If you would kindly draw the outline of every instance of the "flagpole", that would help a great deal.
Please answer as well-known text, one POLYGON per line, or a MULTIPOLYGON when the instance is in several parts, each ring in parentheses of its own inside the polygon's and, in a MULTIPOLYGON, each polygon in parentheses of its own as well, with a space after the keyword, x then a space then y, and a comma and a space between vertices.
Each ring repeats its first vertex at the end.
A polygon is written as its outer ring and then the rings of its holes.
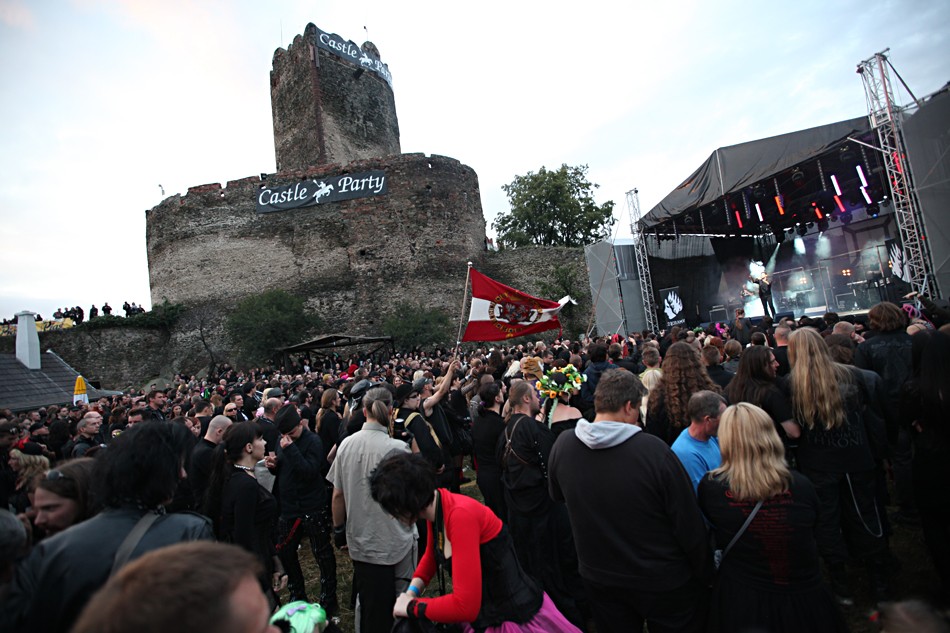
POLYGON ((459 352, 462 334, 462 329, 465 322, 465 313, 464 315, 466 301, 468 292, 468 286, 470 278, 470 272, 473 265, 471 261, 467 261, 467 267, 465 284, 464 288, 460 312, 459 327, 457 337, 456 347, 453 355, 457 357, 459 352))

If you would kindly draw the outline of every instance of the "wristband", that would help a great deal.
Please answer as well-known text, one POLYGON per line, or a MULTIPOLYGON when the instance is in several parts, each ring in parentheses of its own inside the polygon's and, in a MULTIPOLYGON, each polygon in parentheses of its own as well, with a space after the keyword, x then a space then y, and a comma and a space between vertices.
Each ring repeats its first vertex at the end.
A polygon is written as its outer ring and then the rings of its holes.
POLYGON ((419 588, 415 586, 410 584, 407 590, 407 591, 411 591, 416 597, 420 597, 421 596, 421 592, 419 588))

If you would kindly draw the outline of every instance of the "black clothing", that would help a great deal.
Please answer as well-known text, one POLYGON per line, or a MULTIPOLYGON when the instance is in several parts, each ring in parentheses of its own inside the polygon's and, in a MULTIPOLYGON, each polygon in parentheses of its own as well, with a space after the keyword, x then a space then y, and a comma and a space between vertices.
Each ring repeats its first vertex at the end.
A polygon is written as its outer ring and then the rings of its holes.
POLYGON ((477 484, 483 496, 485 503, 501 520, 506 521, 508 516, 507 506, 504 497, 504 490, 501 480, 501 468, 496 453, 496 448, 505 428, 505 423, 502 417, 494 411, 484 410, 478 414, 474 421, 472 429, 475 459, 477 470, 477 484))
POLYGON ((520 564, 524 570, 539 582, 565 617, 576 623, 582 622, 581 611, 586 604, 584 587, 578 571, 577 556, 566 505, 553 501, 548 491, 547 464, 556 436, 545 425, 524 414, 513 414, 499 439, 498 460, 502 469, 501 477, 508 514, 507 520, 520 564))
MULTIPOLYGON (((92 596, 108 579, 117 549, 145 511, 132 508, 106 510, 87 520, 36 544, 28 558, 19 565, 0 613, 0 629, 9 633, 52 631, 68 631, 92 596)), ((209 520, 197 514, 184 513, 161 515, 145 534, 130 556, 131 561, 152 550, 185 541, 211 540, 213 536, 209 520)))
MULTIPOLYGON (((491 626, 499 626, 506 622, 524 623, 526 616, 532 617, 541 609, 543 598, 542 591, 518 564, 513 542, 506 527, 502 526, 501 530, 496 537, 480 545, 479 550, 482 581, 482 598, 480 611, 472 625, 475 630, 479 631, 491 626)), ((446 562, 447 568, 451 570, 451 557, 446 562)))
POLYGON ((396 410, 395 416, 394 437, 398 439, 402 439, 401 429, 408 431, 415 440, 420 452, 433 467, 437 470, 446 466, 445 456, 436 439, 433 435, 434 431, 430 427, 420 411, 401 407, 396 410))
POLYGON ((274 496, 259 484, 256 479, 240 469, 233 468, 231 475, 223 488, 221 504, 221 517, 219 525, 219 540, 235 544, 256 555, 263 565, 264 573, 260 579, 262 587, 270 589, 272 575, 275 569, 273 557, 277 554, 274 542, 274 530, 278 513, 278 505, 274 496))
POLYGON ((314 427, 311 429, 318 434, 327 453, 335 446, 339 444, 341 430, 342 420, 335 410, 329 409, 324 411, 320 423, 319 429, 316 429, 316 420, 314 420, 314 427))
MULTIPOLYGON (((496 450, 498 462, 501 466, 506 501, 510 514, 515 512, 529 516, 544 513, 553 502, 547 492, 547 460, 554 443, 555 438, 548 428, 529 416, 522 414, 514 414, 510 418, 499 440, 496 450)), ((518 535, 513 534, 518 547, 518 535)))
POLYGON ((643 430, 649 434, 656 436, 663 440, 668 446, 672 445, 678 437, 683 428, 688 425, 688 421, 680 423, 680 425, 674 426, 667 410, 664 398, 660 393, 655 411, 652 412, 648 410, 646 418, 646 425, 643 430))
POLYGON ((326 504, 326 488, 324 484, 322 468, 325 461, 325 454, 320 437, 304 428, 300 436, 282 450, 276 471, 277 483, 280 500, 280 515, 284 518, 292 518, 315 513, 326 504))
MULTIPOLYGON (((766 500, 746 530, 723 560, 714 587, 710 631, 768 630, 776 633, 806 631, 846 631, 846 627, 829 591, 822 583, 815 533, 818 524, 819 500, 811 481, 793 470, 789 490, 766 500)), ((707 474, 699 484, 698 498, 701 509, 713 527, 717 548, 724 550, 748 517, 755 505, 755 500, 737 501, 730 496, 728 486, 707 474)))
POLYGON ((743 348, 747 346, 751 343, 752 327, 750 319, 746 317, 742 317, 741 319, 736 319, 731 325, 731 336, 740 343, 743 348), (741 322, 742 328, 738 327, 741 322))
POLYGON ((581 410, 586 413, 588 409, 593 407, 594 395, 601 376, 607 370, 614 368, 614 365, 607 361, 591 363, 584 372, 587 378, 585 382, 581 384, 580 397, 582 404, 581 410))
POLYGON ((573 432, 560 435, 551 454, 550 470, 552 474, 550 493, 554 499, 566 499, 579 551, 581 575, 588 580, 632 590, 672 591, 694 579, 705 581, 711 577, 712 563, 704 524, 692 485, 679 459, 662 441, 643 432, 638 433, 612 448, 590 449, 573 432), (637 481, 637 485, 587 485, 591 482, 616 482, 637 481), (636 538, 630 539, 629 526, 636 526, 636 538))
POLYGON ((156 409, 150 406, 146 406, 143 412, 143 421, 154 420, 164 421, 166 418, 164 414, 160 409, 156 409))
POLYGON ((757 281, 759 297, 763 307, 764 316, 771 316, 774 318, 776 315, 776 311, 772 297, 771 282, 766 281, 762 278, 757 281))
MULTIPOLYGON (((869 432, 871 436, 880 436, 880 431, 867 426, 874 423, 873 417, 862 415, 862 407, 867 397, 861 387, 863 377, 858 370, 852 368, 852 380, 841 385, 842 405, 846 415, 844 423, 835 428, 826 430, 820 420, 812 428, 802 423, 802 433, 799 439, 798 459, 803 471, 810 470, 837 473, 864 471, 872 470, 875 466, 869 432)), ((794 391, 794 383, 790 386, 794 391)))
POLYGON ((705 367, 711 380, 714 382, 725 392, 726 388, 735 375, 734 373, 725 369, 722 365, 717 363, 717 364, 705 367))
POLYGON ((192 450, 189 468, 187 469, 188 479, 191 483, 192 491, 198 507, 203 507, 203 501, 205 497, 211 473, 213 453, 217 445, 202 437, 192 450))
POLYGON ((304 428, 299 437, 282 450, 277 469, 277 483, 281 504, 279 527, 278 553, 288 575, 290 592, 293 600, 307 600, 303 574, 299 564, 298 549, 304 535, 309 537, 312 553, 320 569, 321 585, 320 603, 327 608, 336 606, 336 561, 330 541, 331 520, 327 511, 327 489, 323 474, 323 466, 326 461, 321 440, 317 435, 304 428))
POLYGON ((265 449, 266 453, 277 453, 279 449, 280 432, 275 423, 269 419, 261 417, 254 420, 259 424, 265 443, 265 449))
POLYGON ((780 377, 787 376, 790 372, 790 366, 788 356, 788 350, 787 346, 774 346, 772 350, 776 360, 780 364, 776 371, 776 375, 780 377))
POLYGON ((899 407, 903 385, 912 376, 912 360, 911 356, 912 342, 911 337, 903 329, 898 331, 878 333, 857 346, 854 355, 854 363, 856 367, 872 370, 882 377, 884 385, 884 402, 888 433, 892 443, 896 442, 897 428, 900 417, 899 407))

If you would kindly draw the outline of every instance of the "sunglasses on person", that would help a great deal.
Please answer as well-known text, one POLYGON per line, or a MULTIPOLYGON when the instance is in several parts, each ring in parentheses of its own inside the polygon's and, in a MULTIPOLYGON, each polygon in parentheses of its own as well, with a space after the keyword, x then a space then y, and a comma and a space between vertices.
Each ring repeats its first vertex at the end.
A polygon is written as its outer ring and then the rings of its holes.
POLYGON ((224 411, 226 413, 234 413, 236 412, 236 408, 235 407, 231 407, 229 408, 225 408, 224 411))

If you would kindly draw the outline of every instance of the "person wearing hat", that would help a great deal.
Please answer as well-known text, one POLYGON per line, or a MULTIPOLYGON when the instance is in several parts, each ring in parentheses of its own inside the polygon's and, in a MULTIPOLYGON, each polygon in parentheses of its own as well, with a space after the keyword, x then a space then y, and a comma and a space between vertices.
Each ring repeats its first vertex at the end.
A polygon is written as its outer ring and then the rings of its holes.
POLYGON ((327 490, 323 482, 322 468, 325 458, 325 451, 320 437, 308 429, 307 420, 301 418, 295 405, 291 404, 280 409, 276 417, 277 426, 280 432, 280 454, 277 460, 276 480, 280 501, 277 550, 288 576, 288 587, 292 601, 300 600, 308 602, 304 579, 297 552, 304 536, 308 537, 312 553, 320 571, 320 594, 318 601, 328 613, 333 614, 338 610, 336 591, 336 559, 330 542, 331 520, 327 511, 327 490))

